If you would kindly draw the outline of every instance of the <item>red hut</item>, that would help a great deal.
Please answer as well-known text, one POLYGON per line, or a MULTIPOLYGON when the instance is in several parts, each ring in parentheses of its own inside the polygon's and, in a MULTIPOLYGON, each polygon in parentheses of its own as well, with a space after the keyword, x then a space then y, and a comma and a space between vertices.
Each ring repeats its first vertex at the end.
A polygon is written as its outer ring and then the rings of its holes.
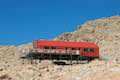
POLYGON ((95 43, 85 42, 74 42, 60 41, 56 41, 40 40, 35 40, 37 41, 33 41, 33 48, 32 53, 34 54, 45 55, 43 56, 48 55, 46 56, 50 58, 51 59, 55 59, 53 58, 58 59, 69 59, 67 58, 73 59, 77 59, 79 60, 80 58, 84 59, 84 58, 88 59, 99 58, 99 48, 95 43), (54 57, 57 56, 57 58, 54 57))

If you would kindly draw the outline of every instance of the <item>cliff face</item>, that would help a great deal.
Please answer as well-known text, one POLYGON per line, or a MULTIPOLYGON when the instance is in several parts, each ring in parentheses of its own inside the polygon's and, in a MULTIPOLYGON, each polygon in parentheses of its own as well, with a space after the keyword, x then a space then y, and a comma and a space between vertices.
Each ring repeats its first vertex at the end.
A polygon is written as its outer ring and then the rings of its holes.
POLYGON ((26 59, 25 60, 20 57, 22 57, 26 55, 29 51, 29 48, 32 48, 31 44, 16 46, 0 46, 0 80, 119 80, 120 78, 120 41, 120 16, 112 16, 114 17, 107 18, 103 18, 86 22, 85 24, 79 26, 74 32, 70 32, 64 33, 61 35, 55 38, 54 40, 74 41, 80 41, 95 42, 100 48, 100 55, 102 59, 103 60, 94 60, 89 63, 85 64, 67 65, 56 65, 52 63, 52 62, 48 60, 44 60, 40 62, 38 60, 34 60, 35 63, 34 64, 30 64, 30 60, 26 59))

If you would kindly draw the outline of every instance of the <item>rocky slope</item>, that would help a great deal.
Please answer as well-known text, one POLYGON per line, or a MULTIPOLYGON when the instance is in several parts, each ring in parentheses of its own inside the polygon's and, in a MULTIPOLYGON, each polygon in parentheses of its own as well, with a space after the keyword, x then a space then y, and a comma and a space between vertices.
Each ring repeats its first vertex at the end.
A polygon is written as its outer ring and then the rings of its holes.
POLYGON ((112 16, 114 17, 105 18, 89 21, 82 25, 77 28, 74 32, 64 33, 53 40, 77 41, 85 41, 94 42, 99 45, 100 49, 100 55, 102 60, 94 60, 89 63, 85 64, 67 65, 56 65, 51 62, 52 61, 44 60, 40 62, 38 61, 40 60, 36 60, 35 59, 34 64, 31 64, 29 59, 26 59, 20 58, 26 55, 29 51, 29 48, 33 47, 30 45, 32 44, 27 45, 13 46, 0 46, 0 80, 119 80, 120 78, 120 47, 119 49, 120 43, 120 20, 120 16, 112 16))
POLYGON ((95 20, 89 21, 84 24, 79 26, 74 32, 63 33, 63 34, 55 38, 54 40, 58 40, 73 41, 81 41, 94 42, 99 45, 100 49, 101 58, 112 60, 118 59, 119 61, 120 57, 120 50, 119 48, 120 44, 119 40, 120 42, 120 16, 112 16, 114 17, 104 18, 103 18, 95 20))

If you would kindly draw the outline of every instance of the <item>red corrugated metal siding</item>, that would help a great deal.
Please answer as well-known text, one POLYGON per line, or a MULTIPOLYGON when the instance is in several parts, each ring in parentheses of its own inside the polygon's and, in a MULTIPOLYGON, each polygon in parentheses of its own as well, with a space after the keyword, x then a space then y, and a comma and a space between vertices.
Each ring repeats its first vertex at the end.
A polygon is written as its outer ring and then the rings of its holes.
POLYGON ((37 40, 37 45, 40 46, 54 46, 58 47, 56 46, 61 47, 71 47, 75 48, 79 47, 77 48, 82 47, 80 48, 84 47, 83 48, 85 47, 90 48, 94 48, 99 47, 93 43, 83 42, 71 42, 57 41, 53 41, 41 40, 37 40))

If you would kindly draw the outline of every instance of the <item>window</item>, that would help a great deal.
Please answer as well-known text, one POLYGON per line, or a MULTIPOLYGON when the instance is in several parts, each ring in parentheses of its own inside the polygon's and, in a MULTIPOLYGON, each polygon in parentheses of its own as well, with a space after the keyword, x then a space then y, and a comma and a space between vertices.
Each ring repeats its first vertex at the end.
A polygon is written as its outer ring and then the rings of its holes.
POLYGON ((44 49, 49 49, 49 47, 47 46, 45 46, 44 49))
POLYGON ((67 50, 69 48, 64 48, 67 50))
POLYGON ((72 48, 72 50, 75 50, 75 48, 72 48))
POLYGON ((56 47, 51 47, 51 49, 56 49, 56 47))
POLYGON ((87 52, 90 50, 88 48, 84 48, 84 52, 88 53, 87 52))
POLYGON ((90 52, 93 52, 94 54, 94 48, 90 48, 90 52))

